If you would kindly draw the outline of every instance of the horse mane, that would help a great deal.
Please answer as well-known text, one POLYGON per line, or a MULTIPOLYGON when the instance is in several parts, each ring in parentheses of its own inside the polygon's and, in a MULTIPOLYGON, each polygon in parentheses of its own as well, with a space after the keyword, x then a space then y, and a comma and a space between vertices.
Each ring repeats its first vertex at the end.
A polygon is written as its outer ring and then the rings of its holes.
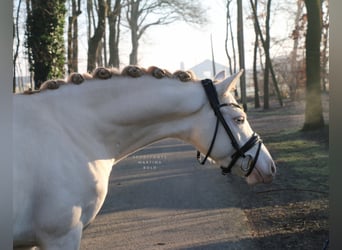
POLYGON ((175 79, 184 82, 196 81, 197 79, 195 73, 189 70, 186 71, 182 70, 178 70, 172 73, 165 69, 160 68, 155 66, 151 66, 146 69, 142 67, 133 65, 126 66, 120 73, 120 70, 116 68, 111 68, 99 67, 95 69, 92 73, 82 73, 84 74, 74 72, 69 75, 66 80, 62 79, 55 79, 45 81, 40 87, 39 90, 33 90, 29 89, 22 94, 33 94, 41 92, 50 89, 58 89, 61 85, 74 84, 78 85, 86 81, 97 79, 101 79, 105 80, 114 77, 129 77, 136 78, 140 77, 144 75, 148 75, 158 79, 166 78, 175 79))

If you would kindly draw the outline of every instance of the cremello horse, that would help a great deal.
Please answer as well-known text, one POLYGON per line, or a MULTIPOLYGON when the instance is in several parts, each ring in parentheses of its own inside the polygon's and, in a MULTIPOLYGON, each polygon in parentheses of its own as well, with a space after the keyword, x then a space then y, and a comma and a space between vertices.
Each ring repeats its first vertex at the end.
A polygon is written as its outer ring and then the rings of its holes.
MULTIPOLYGON (((79 249, 83 229, 92 222, 99 211, 105 199, 112 166, 132 153, 151 143, 168 137, 180 139, 193 145, 201 152, 206 154, 211 146, 210 156, 217 164, 227 166, 236 150, 231 143, 231 139, 220 122, 217 128, 214 143, 213 138, 217 115, 212 108, 200 81, 192 80, 185 83, 166 74, 162 79, 156 75, 146 74, 135 78, 123 73, 119 76, 114 74, 106 79, 85 79, 81 77, 82 85, 64 84, 57 90, 48 90, 32 95, 15 95, 14 100, 14 110, 13 223, 14 248, 29 249, 34 246, 49 250, 68 250, 79 249)), ((215 79, 219 102, 227 104, 220 107, 220 111, 240 147, 246 144, 254 134, 246 119, 246 114, 237 106, 234 97, 228 92, 235 86, 240 74, 227 78, 221 72, 215 79)), ((253 169, 246 179, 248 183, 253 184, 261 182, 270 183, 275 173, 275 165, 265 146, 259 141, 245 148, 243 157, 248 156, 255 159, 253 169)), ((238 169, 243 167, 237 163, 231 170, 240 173, 238 169)), ((56 80, 50 87, 61 85, 56 80)))

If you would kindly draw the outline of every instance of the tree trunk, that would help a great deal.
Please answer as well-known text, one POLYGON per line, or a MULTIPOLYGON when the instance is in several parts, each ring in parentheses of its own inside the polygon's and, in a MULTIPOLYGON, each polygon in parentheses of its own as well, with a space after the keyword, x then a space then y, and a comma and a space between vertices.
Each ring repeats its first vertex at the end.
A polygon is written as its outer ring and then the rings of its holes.
POLYGON ((256 14, 257 12, 257 6, 258 0, 255 0, 255 10, 256 10, 254 14, 254 23, 255 39, 254 46, 253 65, 253 72, 254 90, 254 102, 255 108, 259 108, 260 106, 259 90, 258 81, 257 59, 257 54, 259 46, 258 32, 256 22, 255 20, 258 18, 256 14))
MULTIPOLYGON (((230 8, 230 6, 231 0, 227 0, 226 7, 226 28, 225 45, 225 49, 226 55, 228 59, 230 75, 231 75, 236 72, 233 72, 232 61, 228 48, 229 33, 231 26, 230 8)), ((235 38, 231 37, 232 40, 235 38)))
POLYGON ((16 21, 17 22, 13 23, 13 40, 16 36, 16 47, 13 59, 13 83, 12 92, 15 93, 16 91, 16 83, 17 85, 16 78, 16 63, 19 51, 20 42, 19 31, 19 19, 21 3, 23 1, 19 0, 18 7, 16 14, 16 21))
MULTIPOLYGON (((322 46, 323 44, 322 53, 322 62, 321 73, 322 71, 321 77, 323 89, 323 91, 327 92, 327 85, 329 81, 328 78, 328 70, 329 54, 328 50, 329 44, 328 46, 329 36, 329 3, 328 1, 324 1, 325 7, 326 5, 324 16, 322 30, 322 46)), ((323 11, 322 14, 323 16, 323 11)))
POLYGON ((130 7, 129 13, 130 17, 129 16, 129 21, 131 32, 131 42, 132 48, 131 50, 129 64, 134 65, 138 64, 138 56, 139 38, 139 34, 138 36, 139 28, 138 21, 139 15, 138 10, 139 12, 139 5, 140 1, 130 1, 129 7, 130 7))
POLYGON ((212 38, 212 34, 210 35, 211 47, 212 63, 212 72, 214 74, 212 74, 214 78, 216 75, 216 65, 214 53, 214 50, 212 38))
MULTIPOLYGON (((240 69, 245 69, 245 62, 244 47, 243 20, 242 4, 242 0, 238 0, 237 3, 237 12, 238 10, 237 17, 238 19, 237 24, 238 22, 237 33, 238 47, 239 53, 239 61, 240 69)), ((247 111, 246 89, 246 81, 245 74, 242 74, 240 80, 241 96, 241 100, 244 110, 247 111)))
POLYGON ((102 38, 98 45, 97 49, 97 53, 96 62, 97 67, 102 67, 104 66, 103 61, 103 40, 102 38))
POLYGON ((306 9, 307 9, 308 24, 306 38, 306 82, 306 97, 305 120, 303 130, 308 130, 320 128, 324 127, 324 123, 321 99, 320 72, 320 52, 321 30, 322 22, 321 13, 320 0, 305 0, 306 9))
MULTIPOLYGON (((117 67, 118 69, 120 65, 119 50, 120 26, 121 14, 121 0, 116 0, 114 5, 113 10, 110 10, 108 15, 109 31, 109 60, 108 65, 112 67, 117 67)), ((108 6, 108 8, 111 8, 111 0, 107 0, 108 6)))
MULTIPOLYGON (((269 52, 269 49, 265 49, 267 48, 266 42, 263 36, 259 23, 258 19, 259 18, 255 19, 255 23, 258 30, 258 31, 265 53, 265 56, 268 57, 269 67, 270 72, 272 77, 272 80, 274 85, 275 91, 276 91, 280 106, 283 106, 282 97, 281 97, 277 82, 270 57, 269 52), (268 51, 267 54, 266 51, 267 51, 268 51)), ((257 16, 257 15, 254 4, 252 0, 250 0, 250 3, 252 7, 252 9, 255 15, 257 16)), ((266 70, 266 65, 265 68, 266 70)))
POLYGON ((265 48, 264 46, 265 54, 265 62, 264 81, 264 109, 269 109, 269 78, 270 60, 270 55, 269 51, 270 45, 270 29, 269 25, 270 17, 270 12, 271 0, 268 0, 267 3, 267 9, 265 25, 266 34, 265 41, 265 48))
POLYGON ((105 21, 107 14, 107 6, 105 0, 98 0, 98 18, 97 27, 95 28, 94 35, 89 39, 88 44, 88 53, 87 70, 88 72, 92 72, 96 67, 96 62, 98 57, 99 49, 98 49, 104 34, 105 30, 105 21))
POLYGON ((129 60, 130 65, 137 65, 138 63, 138 52, 139 42, 137 38, 136 39, 137 35, 136 34, 132 32, 131 36, 132 38, 132 49, 130 55, 130 62, 129 60))
POLYGON ((75 7, 73 7, 73 16, 75 16, 73 25, 72 44, 73 47, 72 52, 72 60, 71 62, 72 68, 74 72, 78 72, 78 16, 82 13, 81 10, 81 2, 82 1, 78 0, 76 8, 76 1, 74 0, 72 1, 75 1, 75 7))
POLYGON ((67 70, 68 74, 72 73, 73 72, 72 65, 72 49, 73 51, 72 44, 72 33, 73 21, 73 17, 71 16, 69 16, 68 21, 67 38, 67 70))
MULTIPOLYGON (((92 16, 93 11, 92 8, 93 4, 92 0, 87 0, 87 14, 88 18, 87 19, 88 22, 87 27, 87 35, 88 41, 90 40, 92 32, 92 20, 93 14, 92 16)), ((95 28, 95 23, 94 25, 94 30, 95 28)))
MULTIPOLYGON (((225 45, 225 49, 228 60, 229 66, 229 70, 231 75, 234 73, 236 73, 236 58, 235 43, 235 39, 232 26, 232 22, 230 12, 230 5, 232 1, 233 0, 227 0, 226 7, 226 30, 225 45), (229 33, 231 37, 231 41, 232 53, 233 59, 229 53, 228 44, 228 43, 229 33)), ((235 89, 234 91, 235 97, 238 97, 238 92, 236 88, 235 89)))
MULTIPOLYGON (((297 61, 297 57, 299 42, 299 35, 293 34, 296 35, 292 38, 294 39, 293 48, 291 55, 291 76, 289 86, 291 99, 294 100, 295 98, 298 82, 298 78, 299 70, 297 61)), ((299 25, 298 24, 302 15, 303 9, 303 2, 301 1, 297 1, 297 10, 295 18, 295 33, 299 34, 299 30, 298 29, 299 25)))

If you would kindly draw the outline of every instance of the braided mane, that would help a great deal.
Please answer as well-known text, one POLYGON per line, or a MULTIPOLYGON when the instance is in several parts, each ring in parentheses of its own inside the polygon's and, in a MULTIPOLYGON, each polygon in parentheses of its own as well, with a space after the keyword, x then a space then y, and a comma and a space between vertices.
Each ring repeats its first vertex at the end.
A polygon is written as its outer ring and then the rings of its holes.
POLYGON ((195 81, 197 78, 193 71, 189 71, 178 70, 173 73, 171 73, 167 70, 155 66, 151 66, 147 69, 137 66, 132 65, 126 66, 120 73, 120 70, 116 68, 109 68, 99 67, 95 69, 92 73, 82 73, 84 74, 74 72, 69 75, 66 80, 62 79, 50 80, 45 81, 40 87, 39 90, 34 91, 30 89, 24 92, 23 94, 32 94, 41 92, 48 89, 58 89, 61 85, 74 84, 78 85, 83 83, 84 81, 96 79, 101 79, 105 80, 113 77, 124 76, 135 78, 140 77, 144 75, 149 75, 153 77, 158 79, 165 78, 175 79, 179 80, 183 82, 195 81))

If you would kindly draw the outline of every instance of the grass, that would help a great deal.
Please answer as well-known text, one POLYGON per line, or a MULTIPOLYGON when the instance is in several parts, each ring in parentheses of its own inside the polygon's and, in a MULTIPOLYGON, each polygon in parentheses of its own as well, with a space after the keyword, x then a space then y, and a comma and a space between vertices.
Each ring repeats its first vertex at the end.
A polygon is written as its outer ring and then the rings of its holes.
POLYGON ((328 160, 329 156, 329 129, 328 125, 322 129, 305 132, 301 131, 304 112, 303 106, 299 103, 290 103, 283 108, 275 108, 267 111, 259 110, 252 111, 251 115, 255 120, 265 143, 277 165, 277 174, 273 183, 268 186, 256 186, 253 193, 244 200, 245 211, 253 229, 260 249, 321 249, 326 242, 329 234, 328 211, 329 204, 328 199, 329 188, 328 184, 329 170, 328 160))
POLYGON ((291 130, 268 137, 267 147, 270 149, 278 167, 279 179, 280 177, 282 183, 288 186, 307 189, 308 188, 314 188, 321 191, 328 189, 328 178, 329 174, 328 159, 329 154, 328 143, 328 125, 324 129, 307 132, 303 132, 298 130, 291 130), (281 177, 286 174, 286 179, 281 177))
POLYGON ((271 152, 276 162, 278 173, 274 182, 271 187, 262 187, 263 192, 259 192, 255 197, 251 197, 251 202, 259 205, 245 211, 248 217, 256 236, 261 249, 320 249, 328 238, 329 223, 328 222, 328 194, 329 190, 328 181, 329 170, 328 165, 328 126, 321 130, 307 132, 303 132, 299 130, 291 129, 266 135, 268 143, 267 147, 271 152))

